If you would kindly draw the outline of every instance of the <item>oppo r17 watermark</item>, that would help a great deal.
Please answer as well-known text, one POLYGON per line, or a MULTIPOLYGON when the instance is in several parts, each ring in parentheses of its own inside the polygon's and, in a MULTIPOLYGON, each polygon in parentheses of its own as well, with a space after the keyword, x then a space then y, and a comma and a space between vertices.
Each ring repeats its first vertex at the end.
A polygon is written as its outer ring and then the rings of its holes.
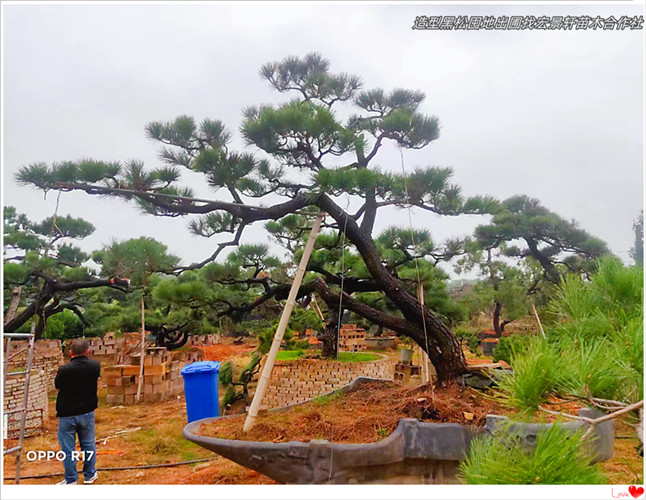
MULTIPOLYGON (((28 461, 49 461, 53 460, 64 461, 66 457, 66 453, 63 451, 54 451, 50 450, 46 451, 35 451, 33 450, 26 453, 26 457, 28 461)), ((90 461, 94 455, 95 451, 81 451, 75 450, 71 452, 71 459, 74 461, 90 461)))

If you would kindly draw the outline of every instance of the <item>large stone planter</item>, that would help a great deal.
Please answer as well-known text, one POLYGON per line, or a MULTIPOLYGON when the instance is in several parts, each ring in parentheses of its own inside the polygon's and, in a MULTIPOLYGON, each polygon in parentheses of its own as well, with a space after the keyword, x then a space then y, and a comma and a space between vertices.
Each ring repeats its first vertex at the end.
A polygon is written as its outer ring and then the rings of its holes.
MULTIPOLYGON (((237 463, 257 471, 281 483, 294 484, 414 483, 433 484, 448 484, 457 483, 458 462, 467 455, 471 441, 481 434, 493 432, 505 417, 488 416, 485 428, 479 428, 450 423, 427 423, 412 419, 402 419, 394 432, 383 441, 365 444, 340 444, 322 440, 280 443, 228 440, 198 435, 200 425, 215 420, 208 418, 185 425, 183 432, 184 437, 237 463)), ((595 461, 607 460, 613 456, 614 422, 609 421, 597 426, 594 433, 596 437, 588 451, 595 461)), ((509 429, 527 446, 534 447, 537 433, 548 424, 530 424, 514 423, 509 429)), ((588 424, 576 420, 562 425, 573 432, 588 424)), ((592 410, 581 410, 581 416, 592 417, 600 412, 592 410)), ((370 379, 358 379, 341 390, 347 390, 370 379)))
POLYGON ((365 340, 366 348, 369 350, 383 350, 391 348, 394 346, 394 337, 366 337, 365 340))

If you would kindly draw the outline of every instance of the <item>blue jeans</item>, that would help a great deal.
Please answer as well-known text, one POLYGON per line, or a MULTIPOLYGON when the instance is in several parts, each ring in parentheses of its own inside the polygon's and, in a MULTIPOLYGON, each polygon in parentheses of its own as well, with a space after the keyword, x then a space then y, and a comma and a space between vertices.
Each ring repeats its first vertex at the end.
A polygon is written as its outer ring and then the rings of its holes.
POLYGON ((59 443, 63 452, 65 453, 65 457, 63 461, 65 474, 65 479, 67 483, 77 481, 78 477, 76 467, 76 461, 84 460, 83 471, 84 478, 88 480, 96 473, 95 420, 95 412, 92 411, 87 413, 79 415, 67 417, 59 417, 58 436, 59 443), (81 451, 81 453, 76 452, 76 434, 78 434, 81 451))

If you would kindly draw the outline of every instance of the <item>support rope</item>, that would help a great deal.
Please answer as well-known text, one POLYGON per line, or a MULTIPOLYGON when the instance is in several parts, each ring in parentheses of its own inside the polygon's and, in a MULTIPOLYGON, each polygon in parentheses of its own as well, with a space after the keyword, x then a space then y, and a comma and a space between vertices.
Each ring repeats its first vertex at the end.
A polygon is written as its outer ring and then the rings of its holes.
POLYGON ((342 318, 342 311, 343 313, 342 302, 344 289, 345 269, 345 246, 347 222, 348 218, 348 213, 350 201, 349 197, 346 192, 346 200, 345 217, 342 235, 342 245, 341 268, 341 276, 340 291, 337 324, 336 349, 336 358, 338 361, 339 355, 339 341, 342 318))
MULTIPOLYGON (((400 155, 402 174, 405 192, 409 222, 409 227, 411 238, 411 242, 414 248, 417 246, 415 240, 412 219, 412 213, 409 193, 407 187, 406 174, 403 151, 401 145, 398 146, 400 155)), ((418 296, 418 301, 420 304, 423 329, 426 349, 427 355, 429 351, 427 328, 425 320, 425 307, 421 299, 418 296)), ((417 283, 418 290, 420 290, 422 284, 417 255, 415 255, 414 259, 416 271, 417 283)))
MULTIPOLYGON (((342 307, 342 302, 344 289, 345 269, 345 248, 346 232, 348 217, 350 201, 349 195, 346 192, 346 203, 344 224, 342 234, 342 246, 341 269, 341 279, 340 288, 339 305, 337 323, 336 348, 336 359, 339 360, 339 342, 343 308, 342 307)), ((333 470, 333 448, 331 445, 330 450, 330 457, 329 470, 328 483, 331 482, 333 470)))

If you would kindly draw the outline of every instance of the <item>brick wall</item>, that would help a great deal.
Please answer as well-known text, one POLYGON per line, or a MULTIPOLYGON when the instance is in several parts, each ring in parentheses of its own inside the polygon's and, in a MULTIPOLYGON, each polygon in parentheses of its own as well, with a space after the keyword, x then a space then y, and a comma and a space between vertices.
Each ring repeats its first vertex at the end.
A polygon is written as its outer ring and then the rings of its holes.
MULTIPOLYGON (((168 351, 164 348, 147 348, 144 360, 144 371, 142 391, 142 402, 156 402, 176 396, 183 392, 183 380, 180 372, 185 365, 203 359, 202 351, 196 348, 188 351, 168 351)), ((124 364, 106 367, 101 371, 108 390, 106 400, 108 404, 132 404, 136 402, 136 396, 138 388, 140 368, 140 360, 139 355, 132 354, 128 355, 128 364, 124 364)))
MULTIPOLYGON (((30 376, 30 384, 25 435, 29 436, 41 433, 44 422, 48 419, 48 392, 55 392, 54 382, 56 373, 59 367, 63 362, 63 355, 60 340, 36 340, 34 347, 34 354, 30 376)), ((7 376, 3 402, 3 411, 13 410, 22 406, 25 379, 25 375, 7 376)), ((28 349, 28 341, 22 340, 12 340, 11 345, 8 372, 24 371, 27 365, 28 349)), ((8 415, 7 426, 7 438, 12 439, 18 439, 21 413, 13 413, 8 415)))
MULTIPOLYGON (((43 423, 48 419, 48 401, 47 386, 48 376, 44 370, 32 369, 30 377, 30 381, 27 417, 25 431, 25 436, 30 436, 38 434, 42 432, 43 423)), ((22 407, 24 392, 25 375, 7 377, 3 403, 3 410, 7 411, 22 407)), ((6 430, 8 439, 18 439, 21 413, 13 413, 8 415, 6 430)), ((3 429, 5 425, 3 421, 3 429)))
POLYGON ((291 361, 277 361, 272 372, 270 383, 261 409, 268 409, 298 403, 318 396, 336 389, 349 383, 357 377, 362 376, 392 380, 394 373, 394 361, 383 359, 368 362, 354 363, 308 359, 299 359, 291 361))
MULTIPOLYGON (((34 357, 32 367, 32 375, 37 372, 44 372, 44 379, 47 391, 54 391, 54 379, 59 366, 63 363, 63 357, 60 340, 36 340, 34 348, 34 357)), ((9 372, 20 371, 26 369, 28 341, 20 341, 12 340, 10 352, 9 372), (12 354, 16 354, 15 358, 12 354)), ((16 377, 8 377, 8 380, 16 377)))

